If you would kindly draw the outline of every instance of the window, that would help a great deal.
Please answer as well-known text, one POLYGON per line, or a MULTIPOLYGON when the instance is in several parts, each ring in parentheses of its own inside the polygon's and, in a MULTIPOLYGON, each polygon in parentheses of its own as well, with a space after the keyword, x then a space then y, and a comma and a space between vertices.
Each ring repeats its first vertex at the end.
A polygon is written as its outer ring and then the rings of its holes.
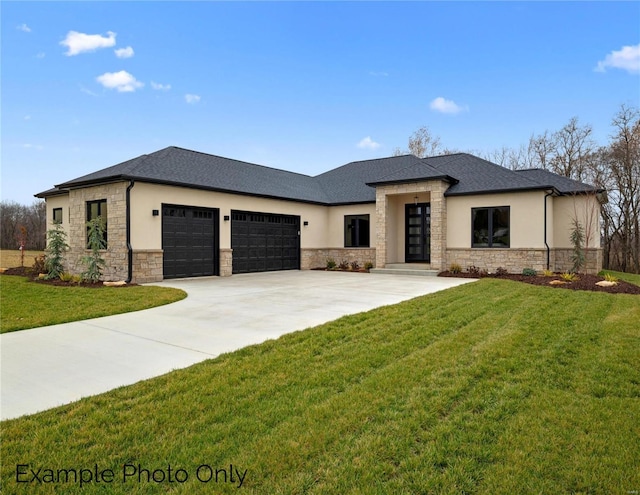
POLYGON ((53 211, 53 223, 56 224, 61 224, 63 220, 62 215, 63 209, 61 208, 54 208, 53 211))
MULTIPOLYGON (((107 244, 107 203, 106 198, 102 200, 90 201, 87 202, 87 221, 89 221, 99 217, 102 219, 104 227, 104 237, 103 237, 105 248, 107 244)), ((87 247, 88 245, 88 226, 87 228, 87 247)))
POLYGON ((370 229, 369 214, 365 215, 345 215, 345 224, 344 228, 345 236, 344 247, 370 247, 370 229))
POLYGON ((504 206, 505 207, 472 208, 472 248, 508 248, 510 245, 510 207, 504 206))

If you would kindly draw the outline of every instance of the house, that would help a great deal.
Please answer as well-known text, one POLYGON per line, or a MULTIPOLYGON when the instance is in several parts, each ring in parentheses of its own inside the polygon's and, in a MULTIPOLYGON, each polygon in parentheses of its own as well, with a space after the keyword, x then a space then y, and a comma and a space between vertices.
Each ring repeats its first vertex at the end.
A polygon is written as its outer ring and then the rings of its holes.
POLYGON ((600 225, 600 201, 604 196, 602 190, 538 169, 512 171, 465 152, 421 159, 411 155, 352 162, 314 177, 175 147, 169 147, 63 183, 35 196, 47 200, 47 229, 60 222, 68 234, 70 249, 66 257, 70 273, 82 272, 81 257, 87 254, 87 221, 100 215, 107 223, 104 278, 142 283, 170 278, 323 267, 328 259, 369 262, 380 268, 395 263, 419 263, 435 270, 446 270, 452 263, 494 271, 500 266, 512 272, 521 272, 523 268, 565 270, 572 267, 570 233, 573 220, 577 219, 586 231, 586 271, 595 272, 601 270, 600 225))

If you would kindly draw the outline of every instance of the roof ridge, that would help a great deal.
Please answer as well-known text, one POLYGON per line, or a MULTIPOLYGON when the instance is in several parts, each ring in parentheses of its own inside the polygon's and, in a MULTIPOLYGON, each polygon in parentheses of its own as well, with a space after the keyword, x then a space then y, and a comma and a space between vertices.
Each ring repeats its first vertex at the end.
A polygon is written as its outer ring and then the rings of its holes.
POLYGON ((280 168, 273 167, 237 159, 200 151, 187 149, 182 147, 176 146, 170 146, 164 149, 172 148, 178 150, 206 156, 216 158, 222 159, 230 161, 263 168, 292 174, 297 175, 302 177, 313 178, 315 177, 309 175, 280 168))

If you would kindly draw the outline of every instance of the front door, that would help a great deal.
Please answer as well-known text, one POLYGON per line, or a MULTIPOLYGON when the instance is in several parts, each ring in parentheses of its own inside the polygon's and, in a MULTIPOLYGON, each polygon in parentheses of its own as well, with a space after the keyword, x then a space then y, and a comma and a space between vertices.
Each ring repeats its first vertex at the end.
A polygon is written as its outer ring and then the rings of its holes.
POLYGON ((405 204, 405 262, 417 262, 430 263, 430 235, 431 231, 430 212, 430 203, 420 203, 416 204, 405 204))

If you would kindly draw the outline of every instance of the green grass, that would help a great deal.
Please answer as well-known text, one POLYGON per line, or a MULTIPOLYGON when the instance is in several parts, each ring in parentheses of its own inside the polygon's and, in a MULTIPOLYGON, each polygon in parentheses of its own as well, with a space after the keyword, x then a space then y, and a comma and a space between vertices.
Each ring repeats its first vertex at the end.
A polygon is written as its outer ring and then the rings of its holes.
POLYGON ((5 493, 238 493, 238 482, 202 483, 195 478, 199 465, 244 470, 243 494, 627 494, 640 489, 640 325, 640 296, 556 290, 503 280, 484 279, 477 282, 350 317, 220 357, 170 374, 42 413, 2 423, 2 484, 5 493), (109 484, 16 483, 16 464, 45 469, 113 469, 116 478, 109 484), (150 469, 184 469, 190 478, 184 483, 158 483, 132 477, 123 482, 122 473, 124 464, 150 469))
POLYGON ((186 297, 186 293, 179 289, 150 286, 88 288, 76 286, 65 287, 48 285, 29 281, 24 277, 2 275, 0 279, 0 333, 80 320, 151 308, 177 301, 186 297))
POLYGON ((609 274, 613 275, 619 279, 630 283, 636 285, 640 286, 640 274, 633 274, 622 272, 615 271, 611 270, 602 270, 600 273, 601 277, 605 274, 609 274))

